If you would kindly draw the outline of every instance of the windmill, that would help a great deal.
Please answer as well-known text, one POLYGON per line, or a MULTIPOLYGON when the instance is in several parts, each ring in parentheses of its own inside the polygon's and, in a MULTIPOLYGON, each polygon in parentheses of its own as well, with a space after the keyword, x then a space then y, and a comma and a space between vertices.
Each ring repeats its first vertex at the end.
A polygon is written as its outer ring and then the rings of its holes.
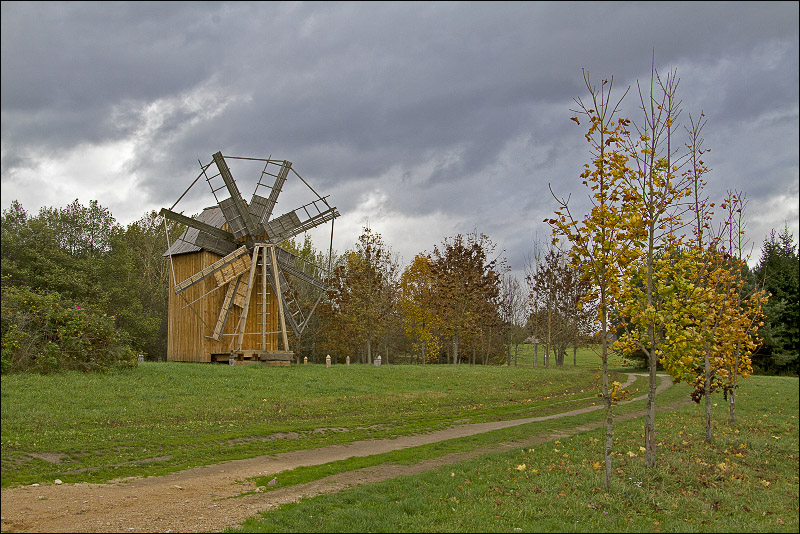
POLYGON ((298 336, 302 334, 327 287, 319 277, 319 268, 278 245, 286 240, 330 221, 332 238, 333 220, 340 214, 298 174, 289 161, 283 160, 224 156, 218 151, 209 163, 201 166, 200 174, 172 207, 162 209, 159 215, 188 227, 172 245, 163 255, 170 258, 172 284, 167 359, 183 361, 226 361, 230 363, 257 360, 287 366, 293 354, 289 348, 288 327, 298 336), (263 162, 264 166, 249 204, 243 199, 226 160, 245 160, 263 162), (174 211, 175 206, 201 178, 206 179, 216 204, 193 218, 174 211), (313 200, 276 217, 272 216, 280 194, 289 178, 296 178, 313 193, 313 200), (310 312, 296 296, 296 289, 303 285, 319 294, 310 312), (282 342, 282 350, 278 350, 278 333, 282 342))

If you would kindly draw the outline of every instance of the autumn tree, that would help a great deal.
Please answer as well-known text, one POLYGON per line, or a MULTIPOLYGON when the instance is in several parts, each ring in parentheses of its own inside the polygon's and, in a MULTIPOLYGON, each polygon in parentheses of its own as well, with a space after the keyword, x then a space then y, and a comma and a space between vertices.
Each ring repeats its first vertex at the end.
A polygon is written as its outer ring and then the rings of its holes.
POLYGON ((606 410, 606 437, 604 450, 605 470, 605 485, 609 488, 612 470, 613 424, 612 407, 619 393, 618 384, 609 384, 608 361, 609 335, 610 331, 609 316, 618 301, 625 268, 637 257, 635 242, 641 239, 641 207, 638 199, 627 186, 630 170, 624 144, 630 121, 618 116, 620 104, 626 93, 618 100, 612 101, 613 80, 603 80, 599 88, 591 83, 588 73, 584 72, 584 80, 590 98, 586 104, 579 98, 574 99, 578 106, 572 119, 580 125, 580 116, 589 120, 589 126, 585 138, 590 144, 592 158, 581 175, 582 183, 590 189, 591 208, 583 218, 576 217, 571 211, 569 200, 553 195, 558 204, 554 218, 546 220, 553 228, 555 243, 564 237, 570 244, 569 254, 591 285, 597 300, 596 322, 601 335, 602 395, 606 410))
POLYGON ((441 326, 441 322, 435 311, 435 283, 429 259, 425 254, 418 254, 403 272, 400 278, 400 293, 399 306, 404 318, 403 322, 406 334, 412 339, 414 354, 419 354, 421 363, 432 363, 437 360, 441 349, 439 333, 441 326))
POLYGON ((332 323, 344 340, 356 341, 363 344, 365 363, 372 363, 372 345, 381 335, 396 305, 398 290, 398 262, 380 235, 365 227, 353 250, 345 252, 341 265, 334 270, 330 282, 328 315, 332 317, 332 323))
POLYGON ((757 284, 747 264, 750 255, 746 248, 745 228, 746 224, 744 216, 748 202, 745 194, 737 190, 729 190, 722 208, 727 210, 726 234, 727 238, 727 252, 733 277, 733 303, 739 324, 732 343, 733 356, 729 360, 729 370, 727 383, 723 386, 725 395, 729 403, 729 423, 734 425, 739 372, 743 363, 749 372, 752 372, 752 350, 762 343, 755 343, 757 332, 763 324, 763 307, 769 301, 768 292, 757 284))
POLYGON ((645 420, 645 465, 654 468, 656 460, 655 411, 660 335, 663 330, 657 286, 660 280, 656 266, 658 253, 670 247, 680 238, 674 233, 682 226, 681 215, 686 209, 683 200, 689 192, 689 176, 678 173, 686 158, 676 155, 677 143, 673 143, 673 135, 681 110, 677 95, 679 80, 675 71, 670 71, 663 77, 652 65, 649 83, 644 89, 637 81, 641 119, 633 121, 633 133, 626 136, 626 146, 630 160, 631 172, 626 175, 627 185, 631 194, 636 196, 641 209, 642 240, 636 243, 640 250, 638 261, 631 264, 631 270, 623 287, 623 308, 620 313, 627 317, 626 341, 645 355, 648 363, 649 381, 645 420))
POLYGON ((500 315, 503 321, 503 325, 506 342, 507 356, 506 365, 511 366, 511 345, 515 344, 515 366, 518 343, 524 339, 524 325, 526 318, 527 302, 521 285, 518 279, 509 272, 502 277, 500 301, 499 306, 500 315))
POLYGON ((588 331, 591 311, 591 286, 577 265, 570 261, 568 253, 551 248, 547 252, 535 270, 531 270, 527 276, 527 281, 532 294, 536 297, 531 303, 535 315, 541 322, 545 340, 545 367, 549 367, 550 353, 555 357, 555 364, 559 367, 563 366, 568 345, 573 345, 573 357, 582 336, 588 331))
POLYGON ((723 246, 727 230, 729 243, 741 237, 740 202, 738 196, 726 199, 721 206, 727 213, 727 218, 715 227, 713 215, 714 203, 710 203, 704 193, 705 183, 704 174, 709 171, 702 159, 702 139, 699 134, 703 123, 695 120, 690 117, 689 139, 690 163, 686 173, 690 180, 690 207, 693 223, 691 240, 679 247, 673 242, 661 258, 657 269, 662 280, 657 289, 663 305, 653 314, 661 318, 664 334, 661 344, 663 349, 661 360, 665 369, 675 379, 691 383, 695 388, 692 397, 698 403, 705 397, 705 420, 706 442, 713 439, 711 395, 715 390, 724 390, 728 395, 739 377, 747 377, 752 371, 749 356, 758 344, 757 330, 760 325, 761 308, 767 295, 762 291, 753 291, 747 298, 743 298, 745 288, 742 261, 723 246))
POLYGON ((498 258, 489 259, 496 247, 486 235, 475 232, 464 236, 460 234, 451 238, 446 238, 440 246, 435 246, 429 258, 430 268, 435 280, 436 298, 434 302, 436 315, 440 318, 443 331, 452 338, 452 360, 454 365, 459 363, 459 344, 463 336, 470 337, 474 344, 476 335, 486 341, 483 337, 491 334, 491 326, 497 319, 497 299, 499 298, 501 274, 505 269, 505 261, 498 258))

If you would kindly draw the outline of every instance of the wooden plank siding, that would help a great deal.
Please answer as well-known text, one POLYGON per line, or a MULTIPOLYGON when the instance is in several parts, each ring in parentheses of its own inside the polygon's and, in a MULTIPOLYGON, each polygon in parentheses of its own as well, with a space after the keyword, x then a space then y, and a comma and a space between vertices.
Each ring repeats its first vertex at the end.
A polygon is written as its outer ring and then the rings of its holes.
MULTIPOLYGON (((211 337, 219 315, 227 289, 225 284, 201 299, 201 296, 216 287, 215 278, 211 276, 205 280, 188 288, 177 296, 174 292, 175 280, 170 282, 167 361, 211 362, 213 353, 228 353, 235 347, 236 339, 233 335, 242 313, 241 307, 233 306, 219 342, 211 337), (199 298, 197 302, 187 307, 183 306, 199 298)), ((279 350, 277 332, 279 328, 277 302, 268 284, 267 287, 267 310, 266 331, 271 332, 266 335, 267 347, 261 347, 261 319, 258 313, 261 309, 260 300, 261 266, 256 271, 242 347, 242 350, 279 350)), ((218 260, 222 257, 206 250, 173 256, 174 275, 179 283, 218 260)), ((242 282, 246 284, 246 272, 242 282)))

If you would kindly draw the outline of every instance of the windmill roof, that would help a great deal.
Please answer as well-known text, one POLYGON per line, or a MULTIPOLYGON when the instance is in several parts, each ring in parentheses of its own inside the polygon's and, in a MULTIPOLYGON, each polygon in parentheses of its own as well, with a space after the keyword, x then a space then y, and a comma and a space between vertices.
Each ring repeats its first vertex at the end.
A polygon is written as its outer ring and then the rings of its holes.
MULTIPOLYGON (((188 227, 181 235, 162 255, 163 257, 201 251, 203 249, 195 243, 199 233, 198 229, 188 227)), ((224 225, 226 221, 219 206, 206 207, 196 218, 198 221, 220 228, 224 225)))

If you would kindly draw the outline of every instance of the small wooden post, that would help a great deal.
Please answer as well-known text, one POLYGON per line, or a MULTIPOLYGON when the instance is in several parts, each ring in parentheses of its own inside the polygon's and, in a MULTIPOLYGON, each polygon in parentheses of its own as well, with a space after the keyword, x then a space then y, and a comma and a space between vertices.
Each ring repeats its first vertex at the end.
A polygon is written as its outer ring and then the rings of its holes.
POLYGON ((329 368, 330 368, 331 364, 331 357, 332 356, 328 355, 326 357, 326 367, 329 368))

